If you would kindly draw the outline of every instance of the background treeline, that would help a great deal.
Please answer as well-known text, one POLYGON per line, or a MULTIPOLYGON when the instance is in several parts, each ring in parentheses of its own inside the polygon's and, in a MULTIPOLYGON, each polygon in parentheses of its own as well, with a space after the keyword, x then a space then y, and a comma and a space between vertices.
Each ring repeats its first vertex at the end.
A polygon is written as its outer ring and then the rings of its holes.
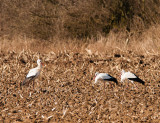
POLYGON ((99 34, 106 36, 111 30, 115 32, 122 31, 142 33, 144 29, 149 28, 150 25, 160 23, 160 0, 1 0, 0 5, 0 36, 6 36, 11 38, 17 35, 25 35, 26 37, 47 40, 51 39, 55 37, 63 38, 77 38, 81 39, 95 37, 99 34))

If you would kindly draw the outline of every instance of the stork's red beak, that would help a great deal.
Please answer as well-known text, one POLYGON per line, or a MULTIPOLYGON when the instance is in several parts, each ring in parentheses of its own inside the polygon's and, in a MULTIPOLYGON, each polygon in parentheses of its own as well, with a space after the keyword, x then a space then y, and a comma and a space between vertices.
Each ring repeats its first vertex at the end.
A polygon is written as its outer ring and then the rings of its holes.
POLYGON ((94 79, 95 81, 96 76, 92 78, 94 79))

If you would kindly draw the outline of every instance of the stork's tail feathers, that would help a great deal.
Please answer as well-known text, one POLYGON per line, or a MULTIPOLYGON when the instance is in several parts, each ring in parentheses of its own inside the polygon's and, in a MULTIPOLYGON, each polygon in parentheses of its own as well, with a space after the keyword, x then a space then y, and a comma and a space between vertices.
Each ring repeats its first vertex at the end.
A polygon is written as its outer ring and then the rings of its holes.
POLYGON ((27 84, 34 79, 34 76, 30 76, 32 77, 25 78, 25 80, 24 81, 20 83, 20 86, 26 85, 27 84))
POLYGON ((118 82, 116 78, 113 78, 113 80, 118 86, 118 82))
POLYGON ((138 77, 137 82, 138 82, 144 85, 145 85, 145 82, 139 78, 138 77))
POLYGON ((20 83, 20 87, 21 86, 25 85, 28 79, 27 78, 22 82, 20 83))
POLYGON ((139 78, 138 77, 136 78, 129 78, 129 80, 135 81, 140 83, 144 85, 145 85, 145 82, 139 78))

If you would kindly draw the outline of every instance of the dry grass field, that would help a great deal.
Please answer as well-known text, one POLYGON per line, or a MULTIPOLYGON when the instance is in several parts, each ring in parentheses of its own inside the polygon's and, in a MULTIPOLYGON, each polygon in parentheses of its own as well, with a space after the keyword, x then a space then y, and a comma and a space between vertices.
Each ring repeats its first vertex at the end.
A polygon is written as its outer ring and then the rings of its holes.
POLYGON ((44 122, 86 122, 151 122, 158 123, 160 120, 160 108, 159 104, 160 100, 160 82, 159 78, 160 62, 160 55, 143 55, 130 50, 123 51, 119 49, 114 49, 109 52, 105 52, 102 54, 98 53, 86 52, 73 51, 69 50, 56 52, 39 53, 34 51, 28 50, 19 52, 13 51, 1 51, 0 56, 0 122, 10 123, 9 122, 15 123, 22 122, 26 123, 33 122, 37 123, 44 122), (33 89, 31 84, 20 89, 19 85, 21 81, 23 81, 30 68, 36 67, 36 61, 39 56, 44 64, 40 77, 35 80, 35 88, 33 89), (113 89, 107 86, 104 94, 103 85, 101 81, 97 84, 93 86, 94 79, 94 75, 96 71, 101 72, 106 72, 118 79, 119 85, 115 85, 113 89), (133 72, 143 80, 145 81, 145 86, 138 83, 134 83, 140 88, 136 89, 131 83, 127 88, 127 82, 122 85, 120 82, 120 73, 121 69, 129 70, 133 72))

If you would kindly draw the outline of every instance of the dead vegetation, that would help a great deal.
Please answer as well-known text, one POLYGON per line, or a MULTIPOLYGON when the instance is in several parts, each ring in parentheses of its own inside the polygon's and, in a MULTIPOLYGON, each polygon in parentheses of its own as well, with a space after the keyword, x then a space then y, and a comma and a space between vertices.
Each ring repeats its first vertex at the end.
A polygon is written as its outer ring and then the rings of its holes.
POLYGON ((160 101, 160 83, 159 78, 160 50, 159 1, 157 0, 145 1, 117 0, 113 1, 97 0, 66 0, 65 2, 62 0, 30 0, 18 1, 2 0, 0 3, 0 82, 0 122, 61 122, 139 122, 159 122, 160 114, 159 99, 160 101), (144 86, 138 83, 136 83, 140 90, 135 89, 131 83, 127 89, 124 83, 124 87, 120 85, 116 86, 112 89, 107 87, 105 96, 102 82, 93 86, 95 72, 105 72, 115 77, 120 81, 120 73, 121 69, 128 70, 134 73, 147 83, 144 86), (30 86, 24 86, 21 91, 19 85, 24 79, 30 68, 35 67, 39 56, 44 64, 40 78, 36 79, 35 89, 30 86))
POLYGON ((27 51, 17 52, 11 51, 5 52, 1 51, 0 54, 0 96, 0 121, 3 122, 116 122, 120 121, 127 122, 159 122, 160 112, 159 102, 160 98, 160 89, 159 73, 160 55, 141 55, 131 51, 121 51, 116 49, 108 53, 101 54, 96 55, 95 53, 90 55, 86 52, 75 52, 67 51, 54 53, 54 52, 43 53, 39 54, 38 52, 27 51), (135 84, 139 87, 139 91, 135 89, 131 83, 127 90, 124 83, 124 88, 121 86, 116 86, 112 89, 108 87, 106 89, 106 97, 103 90, 103 85, 101 82, 98 84, 93 86, 93 78, 96 71, 102 72, 106 72, 120 80, 120 70, 122 69, 129 70, 137 74, 140 78, 146 82, 145 86, 138 83, 135 84), (45 65, 43 66, 43 70, 40 77, 36 81, 35 88, 24 86, 21 91, 19 87, 20 82, 23 81, 29 69, 35 67, 39 55, 45 65))
POLYGON ((160 1, 158 0, 149 0, 151 1, 143 0, 134 0, 136 1, 128 0, 94 0, 45 0, 47 1, 41 0, 25 0, 21 1, 17 0, 9 1, 11 0, 1 0, 0 7, 0 18, 1 16, 0 23, 0 36, 4 36, 10 38, 19 35, 25 36, 28 38, 43 39, 48 41, 53 38, 57 37, 61 39, 76 38, 80 39, 97 37, 97 33, 99 33, 106 37, 108 33, 113 30, 119 32, 123 30, 130 32, 142 33, 146 29, 148 29, 151 25, 160 23, 160 15, 159 11, 160 1))

